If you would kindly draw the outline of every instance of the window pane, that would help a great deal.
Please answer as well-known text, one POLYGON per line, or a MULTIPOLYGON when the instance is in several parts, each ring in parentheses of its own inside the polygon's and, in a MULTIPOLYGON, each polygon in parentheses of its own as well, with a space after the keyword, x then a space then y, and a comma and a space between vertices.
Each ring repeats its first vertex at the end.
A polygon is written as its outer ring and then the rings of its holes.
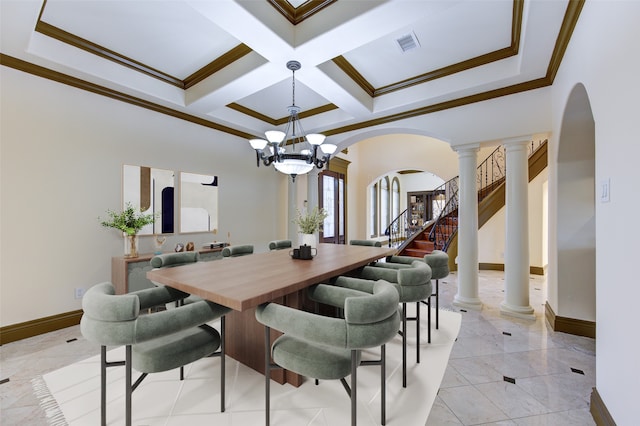
POLYGON ((344 212, 345 208, 344 207, 344 179, 339 179, 338 181, 339 189, 338 187, 339 193, 339 207, 338 205, 339 211, 339 236, 345 236, 344 222, 345 224, 344 212))
POLYGON ((335 216, 334 211, 335 189, 333 177, 324 175, 323 178, 323 205, 328 214, 324 221, 323 228, 323 238, 335 237, 335 216))
POLYGON ((389 205, 389 191, 388 178, 384 178, 381 180, 380 209, 381 220, 380 227, 380 235, 384 234, 385 231, 389 224, 389 214, 390 210, 389 205))
POLYGON ((392 212, 392 218, 390 219, 395 220, 400 214, 400 192, 399 183, 397 179, 394 179, 392 184, 393 188, 392 212))
POLYGON ((374 184, 371 188, 370 199, 371 197, 370 216, 370 235, 373 237, 377 236, 377 231, 376 233, 377 225, 377 211, 378 207, 377 196, 377 184, 374 184))

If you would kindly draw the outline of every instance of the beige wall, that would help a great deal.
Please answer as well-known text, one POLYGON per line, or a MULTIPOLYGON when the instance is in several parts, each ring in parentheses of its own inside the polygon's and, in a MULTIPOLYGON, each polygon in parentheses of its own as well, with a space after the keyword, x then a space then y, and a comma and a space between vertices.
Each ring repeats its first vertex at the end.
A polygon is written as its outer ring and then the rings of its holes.
MULTIPOLYGON (((546 268, 548 261, 545 254, 544 245, 546 241, 545 235, 547 231, 546 226, 546 195, 544 191, 547 180, 547 170, 545 169, 533 180, 529 184, 528 212, 529 224, 529 261, 531 267, 546 268)), ((503 207, 480 228, 478 234, 478 242, 479 254, 478 259, 480 263, 504 264, 505 236, 505 207, 503 207)))
MULTIPOLYGON (((391 134, 366 139, 351 145, 345 158, 351 161, 348 171, 348 190, 349 196, 348 209, 349 213, 348 224, 348 239, 368 239, 367 225, 368 217, 367 207, 368 187, 382 176, 396 171, 411 169, 431 172, 446 181, 458 174, 457 155, 450 147, 448 143, 429 137, 413 134, 391 134)), ((406 203, 402 196, 401 195, 401 202, 406 203)))
MULTIPOLYGON (((232 243, 255 243, 257 251, 266 250, 268 240, 286 236, 285 222, 277 212, 286 202, 281 187, 286 180, 283 175, 255 165, 255 157, 247 142, 215 131, 10 69, 2 66, 1 103, 1 204, 0 327, 80 309, 81 301, 74 298, 74 287, 86 288, 99 282, 110 280, 110 258, 123 255, 123 241, 117 231, 100 227, 97 219, 109 209, 119 209, 121 201, 121 168, 123 164, 137 164, 166 169, 219 175, 219 236, 208 234, 171 235, 165 247, 172 247, 178 242, 193 241, 200 244, 216 239, 223 240, 230 231, 232 243)), ((141 252, 151 252, 153 248, 150 237, 141 237, 141 252)))

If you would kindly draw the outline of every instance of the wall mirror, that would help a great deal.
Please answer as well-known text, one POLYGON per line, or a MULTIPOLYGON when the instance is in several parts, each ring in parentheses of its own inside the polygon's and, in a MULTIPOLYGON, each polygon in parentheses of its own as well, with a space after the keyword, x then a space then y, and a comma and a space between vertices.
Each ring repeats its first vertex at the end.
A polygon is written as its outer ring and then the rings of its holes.
POLYGON ((123 207, 130 202, 134 207, 138 207, 143 213, 148 214, 154 213, 156 217, 154 223, 146 226, 140 231, 139 235, 163 234, 174 233, 175 226, 174 201, 175 174, 173 171, 142 166, 123 165, 123 207))
POLYGON ((218 229, 218 176, 180 172, 180 233, 197 232, 211 232, 218 229))

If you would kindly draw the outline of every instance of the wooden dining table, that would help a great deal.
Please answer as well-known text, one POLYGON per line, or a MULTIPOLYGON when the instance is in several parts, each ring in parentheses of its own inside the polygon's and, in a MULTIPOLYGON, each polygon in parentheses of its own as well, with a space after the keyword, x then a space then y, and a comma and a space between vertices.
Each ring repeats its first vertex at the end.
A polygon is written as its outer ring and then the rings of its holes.
MULTIPOLYGON (((305 302, 305 289, 312 285, 328 281, 334 277, 348 273, 371 262, 396 253, 395 248, 332 244, 318 244, 317 253, 311 260, 293 259, 288 250, 279 250, 186 265, 169 268, 158 269, 147 272, 147 278, 153 281, 228 307, 234 310, 226 316, 225 341, 227 355, 264 374, 264 327, 255 320, 255 308, 263 303, 272 302, 283 304, 298 309, 303 309, 305 302)), ((303 382, 301 377, 289 371, 276 370, 271 373, 274 380, 298 386, 303 382)), ((273 330, 272 339, 279 334, 273 330)))

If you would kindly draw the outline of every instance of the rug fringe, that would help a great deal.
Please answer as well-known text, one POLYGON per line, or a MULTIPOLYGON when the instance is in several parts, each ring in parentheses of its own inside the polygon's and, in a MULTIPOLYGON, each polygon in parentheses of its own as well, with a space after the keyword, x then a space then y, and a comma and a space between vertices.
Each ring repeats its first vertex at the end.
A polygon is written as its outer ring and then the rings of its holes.
POLYGON ((31 381, 35 396, 38 398, 40 407, 44 410, 49 426, 68 426, 68 423, 57 402, 51 393, 47 385, 42 376, 38 376, 31 381))

